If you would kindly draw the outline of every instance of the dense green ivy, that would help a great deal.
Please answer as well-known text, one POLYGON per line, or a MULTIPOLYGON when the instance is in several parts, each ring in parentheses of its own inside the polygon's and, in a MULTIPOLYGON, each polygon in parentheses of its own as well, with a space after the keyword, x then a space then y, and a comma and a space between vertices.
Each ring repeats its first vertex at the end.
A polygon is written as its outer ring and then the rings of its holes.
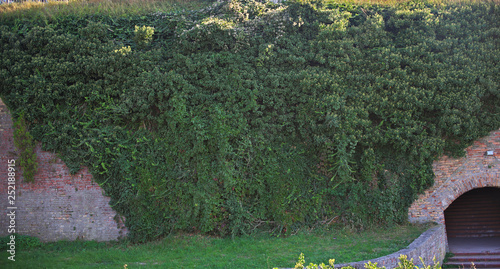
POLYGON ((46 149, 58 152, 73 173, 86 165, 111 199, 111 206, 125 217, 131 240, 149 240, 180 230, 233 236, 263 229, 286 232, 336 216, 357 227, 406 222, 408 207, 416 196, 433 183, 432 161, 444 153, 460 156, 472 141, 500 127, 499 61, 500 9, 495 4, 440 5, 412 2, 393 7, 324 4, 320 1, 288 1, 284 4, 246 0, 221 1, 204 10, 175 14, 155 14, 126 18, 93 17, 83 18, 57 18, 45 25, 34 22, 15 22, 1 26, 0 95, 17 116, 24 112, 32 134, 46 149), (136 41, 135 26, 148 30, 147 46, 136 41))
POLYGON ((23 177, 26 182, 33 182, 38 167, 37 156, 35 152, 36 144, 33 140, 33 138, 27 129, 26 122, 22 113, 14 123, 14 144, 18 150, 18 162, 20 167, 22 167, 23 177))

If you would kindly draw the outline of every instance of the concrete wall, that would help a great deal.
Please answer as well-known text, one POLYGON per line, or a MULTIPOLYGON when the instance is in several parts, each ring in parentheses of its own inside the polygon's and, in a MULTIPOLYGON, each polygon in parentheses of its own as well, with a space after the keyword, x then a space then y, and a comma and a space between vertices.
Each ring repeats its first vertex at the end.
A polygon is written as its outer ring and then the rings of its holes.
MULTIPOLYGON (((414 263, 420 267, 422 267, 420 260, 420 256, 426 265, 434 265, 434 259, 441 264, 444 259, 446 252, 447 239, 444 225, 439 225, 429 229, 412 242, 407 248, 391 254, 375 259, 369 260, 373 263, 377 263, 378 267, 385 267, 388 269, 397 267, 399 262, 399 257, 404 254, 409 260, 413 259, 414 263)), ((351 266, 355 268, 366 268, 363 266, 369 262, 367 259, 366 261, 355 262, 346 264, 341 264, 335 265, 335 268, 340 268, 348 266, 351 266)))
POLYGON ((0 220, 0 237, 9 234, 9 226, 11 226, 11 217, 6 215, 12 211, 8 206, 15 206, 15 233, 39 237, 42 241, 73 240, 77 239, 102 241, 115 240, 128 233, 119 217, 109 204, 109 197, 104 196, 102 190, 98 184, 94 182, 92 176, 84 166, 77 174, 71 175, 68 168, 54 153, 42 151, 39 145, 36 151, 39 167, 33 183, 25 183, 17 165, 16 168, 16 196, 14 205, 9 205, 8 190, 8 160, 18 159, 13 140, 13 126, 10 114, 4 103, 0 99, 0 209, 2 213, 0 220))

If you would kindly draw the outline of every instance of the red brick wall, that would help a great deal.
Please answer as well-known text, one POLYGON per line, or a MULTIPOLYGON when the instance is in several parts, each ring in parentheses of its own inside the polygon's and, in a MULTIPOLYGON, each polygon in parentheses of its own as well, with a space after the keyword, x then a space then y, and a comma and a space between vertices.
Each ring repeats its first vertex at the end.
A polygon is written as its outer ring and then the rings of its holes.
POLYGON ((490 187, 500 187, 500 130, 492 131, 488 136, 478 140, 471 146, 466 149, 466 157, 455 159, 444 156, 433 164, 433 168, 435 175, 435 184, 417 199, 412 205, 409 210, 409 221, 418 223, 432 221, 443 224, 445 223, 444 216, 444 211, 453 201, 466 192, 475 188, 490 187), (486 151, 493 151, 493 156, 486 155, 486 151))
MULTIPOLYGON (((39 145, 36 150, 39 167, 34 179, 35 183, 24 183, 22 174, 16 165, 16 173, 15 226, 16 233, 39 237, 42 241, 71 240, 79 239, 104 241, 115 240, 125 235, 127 231, 120 219, 109 204, 109 197, 103 196, 103 191, 98 184, 94 182, 92 176, 84 166, 77 174, 71 175, 68 168, 54 153, 42 151, 39 145)), ((2 214, 0 221, 0 237, 9 234, 10 218, 7 214, 12 211, 9 207, 8 189, 8 160, 17 159, 16 151, 13 141, 13 126, 10 114, 4 103, 0 99, 0 207, 2 214)))

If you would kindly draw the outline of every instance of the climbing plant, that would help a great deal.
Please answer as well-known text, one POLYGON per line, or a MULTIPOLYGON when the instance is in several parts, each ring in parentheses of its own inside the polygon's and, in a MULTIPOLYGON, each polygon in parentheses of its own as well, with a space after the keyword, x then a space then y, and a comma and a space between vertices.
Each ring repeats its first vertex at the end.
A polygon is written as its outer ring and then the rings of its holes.
POLYGON ((24 112, 18 116, 18 119, 14 123, 14 144, 17 149, 18 153, 18 162, 20 167, 22 168, 24 180, 27 182, 34 182, 34 175, 36 174, 38 166, 37 157, 35 150, 36 144, 28 130, 28 126, 24 117, 24 112))
POLYGON ((125 217, 131 240, 151 240, 178 230, 228 236, 236 236, 261 229, 279 233, 288 233, 305 226, 312 226, 337 216, 339 221, 358 228, 406 222, 408 208, 415 196, 433 184, 432 161, 444 153, 459 156, 472 141, 500 127, 499 94, 499 5, 485 3, 445 5, 414 1, 393 6, 352 5, 307 1, 288 1, 283 4, 251 0, 219 1, 202 10, 171 14, 158 13, 116 18, 103 16, 61 17, 48 22, 22 21, 0 25, 0 92, 16 112, 23 111, 32 135, 46 149, 58 152, 73 173, 83 165, 88 167, 96 180, 110 197, 112 207, 125 217), (135 25, 147 26, 136 31, 135 25))

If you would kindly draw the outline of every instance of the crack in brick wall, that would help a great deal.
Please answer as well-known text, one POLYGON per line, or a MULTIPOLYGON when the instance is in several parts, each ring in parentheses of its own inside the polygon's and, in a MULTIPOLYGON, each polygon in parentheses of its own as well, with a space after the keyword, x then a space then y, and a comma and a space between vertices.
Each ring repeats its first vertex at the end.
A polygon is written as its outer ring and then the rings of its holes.
MULTIPOLYGON (((42 151, 40 145, 36 149, 37 159, 39 166, 33 183, 24 183, 22 174, 16 165, 16 232, 20 234, 35 236, 43 241, 74 240, 78 239, 104 241, 115 240, 125 235, 127 231, 123 223, 109 204, 110 198, 103 195, 103 191, 93 179, 87 168, 83 167, 78 173, 71 175, 68 168, 54 153, 42 151)), ((13 125, 11 116, 5 104, 0 100, 0 206, 2 213, 0 220, 0 237, 8 234, 9 219, 7 217, 8 209, 7 180, 8 160, 18 159, 13 141, 13 125)))

